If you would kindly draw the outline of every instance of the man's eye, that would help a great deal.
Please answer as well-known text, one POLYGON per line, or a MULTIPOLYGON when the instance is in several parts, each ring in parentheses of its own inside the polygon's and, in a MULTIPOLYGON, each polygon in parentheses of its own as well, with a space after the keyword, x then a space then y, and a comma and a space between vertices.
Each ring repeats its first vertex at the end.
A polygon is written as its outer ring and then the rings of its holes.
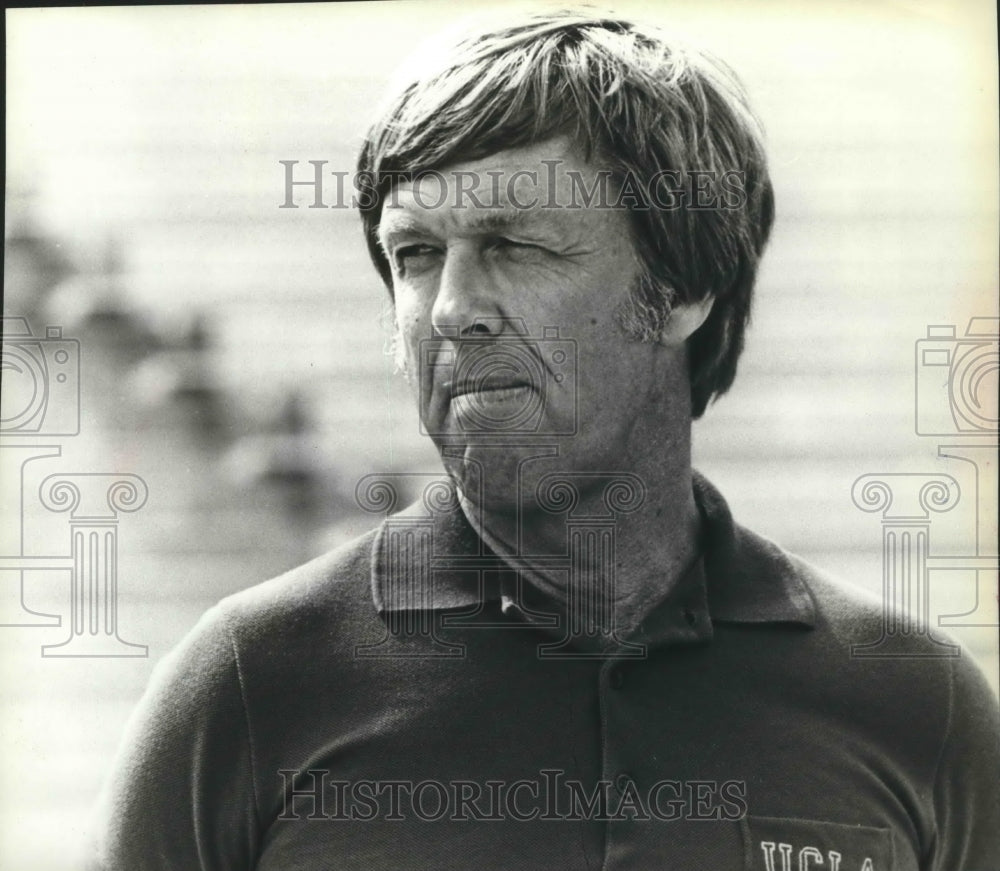
POLYGON ((394 259, 397 267, 404 271, 408 269, 418 268, 422 265, 429 265, 431 259, 438 253, 435 247, 424 244, 412 244, 399 247, 394 253, 394 259))
POLYGON ((521 256, 540 251, 540 247, 532 243, 522 242, 504 237, 499 237, 492 241, 489 247, 500 251, 509 252, 516 256, 521 256))

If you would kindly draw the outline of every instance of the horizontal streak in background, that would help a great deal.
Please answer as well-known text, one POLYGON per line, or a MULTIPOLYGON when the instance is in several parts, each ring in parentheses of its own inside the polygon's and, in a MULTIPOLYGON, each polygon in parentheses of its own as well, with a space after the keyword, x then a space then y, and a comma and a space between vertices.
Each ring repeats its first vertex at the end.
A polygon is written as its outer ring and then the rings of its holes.
MULTIPOLYGON (((283 210, 283 160, 327 160, 329 170, 351 170, 367 122, 396 61, 455 15, 448 2, 384 2, 323 5, 13 10, 7 12, 7 226, 29 199, 37 219, 87 269, 96 271, 108 237, 121 242, 117 290, 154 325, 168 331, 198 310, 208 315, 213 374, 259 424, 290 390, 303 390, 314 427, 308 434, 310 456, 347 492, 369 471, 436 469, 435 451, 420 433, 409 392, 386 355, 385 293, 368 261, 354 211, 283 210)), ((808 3, 756 2, 745 7, 722 1, 617 5, 651 15, 713 49, 741 74, 766 124, 779 216, 760 277, 754 321, 736 385, 695 427, 695 461, 726 494, 738 519, 875 594, 881 582, 879 518, 853 507, 850 486, 864 472, 947 471, 969 492, 966 471, 935 457, 938 440, 914 435, 914 348, 929 324, 965 325, 971 316, 996 316, 997 225, 995 12, 990 2, 808 3)), ((191 450, 176 426, 133 404, 128 385, 94 382, 84 346, 84 436, 65 441, 63 457, 28 481, 55 469, 114 468, 141 474, 151 488, 148 506, 120 524, 121 625, 125 638, 150 645, 149 660, 42 660, 38 645, 62 640, 62 629, 0 629, 4 691, 0 867, 68 870, 70 853, 124 723, 154 664, 211 603, 365 530, 371 518, 348 512, 334 528, 303 537, 276 500, 231 483, 225 464, 191 450)), ((65 552, 65 517, 26 517, 26 553, 65 552)), ((967 550, 970 514, 960 509, 935 519, 933 549, 940 554, 967 550)), ((955 575, 934 586, 936 613, 958 612, 974 592, 970 578, 955 575)), ((69 586, 64 574, 48 573, 32 589, 34 608, 60 612, 69 586)), ((995 629, 962 634, 997 684, 995 629)), ((51 300, 52 316, 71 320, 89 278, 86 274, 51 300)))

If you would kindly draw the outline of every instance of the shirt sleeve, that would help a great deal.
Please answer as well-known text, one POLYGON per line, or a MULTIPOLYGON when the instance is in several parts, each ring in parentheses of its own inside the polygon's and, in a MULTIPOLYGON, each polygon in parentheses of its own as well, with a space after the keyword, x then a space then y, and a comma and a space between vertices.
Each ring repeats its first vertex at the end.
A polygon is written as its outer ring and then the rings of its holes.
POLYGON ((88 868, 95 871, 233 871, 252 868, 258 834, 250 727, 242 693, 238 659, 223 613, 216 607, 207 612, 189 636, 156 667, 148 688, 126 727, 121 747, 95 813, 88 868))
POLYGON ((997 699, 980 671, 964 651, 962 657, 952 660, 952 687, 948 729, 936 775, 934 796, 937 830, 932 862, 927 866, 935 871, 1000 871, 1000 720, 997 699))

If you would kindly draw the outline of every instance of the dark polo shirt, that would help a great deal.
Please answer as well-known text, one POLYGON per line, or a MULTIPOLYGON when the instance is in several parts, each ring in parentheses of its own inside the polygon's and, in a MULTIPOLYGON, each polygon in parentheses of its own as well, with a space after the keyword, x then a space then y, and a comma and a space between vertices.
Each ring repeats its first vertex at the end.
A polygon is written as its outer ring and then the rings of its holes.
POLYGON ((940 657, 941 650, 917 632, 890 658, 852 656, 852 646, 878 640, 883 626, 881 606, 830 580, 796 557, 733 523, 723 498, 699 477, 694 486, 703 521, 703 555, 631 635, 603 651, 595 639, 567 634, 568 620, 519 588, 518 574, 489 551, 454 504, 428 516, 424 507, 395 516, 366 537, 281 577, 227 599, 207 613, 183 644, 161 663, 131 723, 99 813, 97 869, 257 869, 261 871, 557 869, 671 869, 693 871, 995 871, 1000 868, 1000 756, 996 700, 968 657, 940 657))

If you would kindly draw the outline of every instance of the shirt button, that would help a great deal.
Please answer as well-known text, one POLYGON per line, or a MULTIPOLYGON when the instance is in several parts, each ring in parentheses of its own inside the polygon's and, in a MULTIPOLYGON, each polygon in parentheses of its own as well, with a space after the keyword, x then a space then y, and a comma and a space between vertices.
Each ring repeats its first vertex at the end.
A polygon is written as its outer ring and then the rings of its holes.
POLYGON ((624 674, 621 667, 613 667, 610 672, 610 684, 613 690, 620 690, 624 686, 625 680, 624 674))

